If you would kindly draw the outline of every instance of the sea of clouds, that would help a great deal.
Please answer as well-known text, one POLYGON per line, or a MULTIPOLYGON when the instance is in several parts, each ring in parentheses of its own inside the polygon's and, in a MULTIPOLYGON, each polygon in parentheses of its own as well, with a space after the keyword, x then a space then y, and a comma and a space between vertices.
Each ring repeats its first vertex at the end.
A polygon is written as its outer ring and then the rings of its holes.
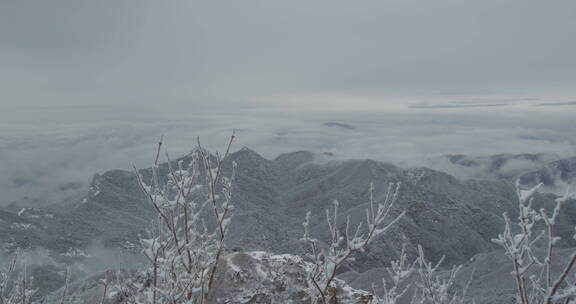
MULTIPOLYGON (((403 108, 370 111, 360 110, 335 110, 328 107, 305 111, 300 107, 278 109, 253 107, 242 109, 226 109, 195 111, 162 110, 139 113, 137 109, 126 109, 110 107, 94 108, 72 108, 28 109, 30 114, 16 120, 6 119, 0 126, 0 190, 2 194, 0 205, 17 204, 45 204, 56 203, 84 192, 93 175, 111 169, 130 169, 132 163, 144 168, 150 164, 157 140, 164 134, 167 150, 174 156, 182 155, 194 147, 198 136, 210 150, 223 150, 232 131, 236 130, 238 136, 233 148, 249 147, 267 158, 273 158, 282 153, 305 150, 321 153, 330 152, 335 159, 368 158, 409 166, 426 166, 445 171, 460 177, 483 177, 476 171, 465 170, 437 157, 448 154, 461 154, 481 156, 503 153, 544 153, 560 157, 576 156, 576 137, 573 132, 574 120, 574 107, 569 104, 542 106, 540 101, 533 101, 530 107, 518 107, 509 104, 497 106, 490 104, 473 108, 474 103, 435 103, 424 106, 415 103, 403 108)), ((511 170, 533 169, 535 165, 528 161, 510 162, 511 170)))

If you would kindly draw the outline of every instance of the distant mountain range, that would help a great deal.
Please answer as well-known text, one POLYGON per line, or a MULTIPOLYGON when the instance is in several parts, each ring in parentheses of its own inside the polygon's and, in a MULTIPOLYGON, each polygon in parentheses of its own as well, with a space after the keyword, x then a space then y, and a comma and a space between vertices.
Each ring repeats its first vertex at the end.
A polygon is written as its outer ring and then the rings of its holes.
POLYGON ((556 192, 562 194, 568 187, 573 189, 576 184, 576 157, 573 158, 561 159, 547 164, 538 170, 524 174, 520 176, 520 183, 527 185, 534 185, 539 183, 543 183, 545 187, 544 188, 551 192, 556 192))
MULTIPOLYGON (((502 213, 507 212, 513 216, 517 208, 514 180, 518 178, 527 185, 539 182, 555 186, 574 181, 576 174, 576 158, 557 160, 551 155, 530 154, 475 157, 452 155, 444 157, 453 165, 468 168, 479 168, 492 174, 495 178, 483 180, 474 179, 462 180, 446 173, 426 168, 402 168, 392 164, 368 160, 331 160, 330 156, 303 151, 280 155, 272 160, 266 159, 250 149, 244 148, 229 156, 227 162, 234 161, 238 164, 237 177, 233 196, 235 207, 227 244, 233 251, 265 251, 276 254, 301 254, 303 249, 299 239, 303 232, 302 223, 307 210, 312 212, 312 233, 320 239, 327 238, 325 212, 336 198, 340 203, 341 220, 349 215, 353 223, 363 221, 368 204, 369 184, 374 183, 376 200, 382 200, 386 193, 388 184, 398 182, 402 184, 399 198, 394 213, 406 211, 406 216, 384 237, 373 242, 369 248, 344 270, 354 280, 353 287, 370 288, 366 279, 359 279, 363 274, 388 265, 389 261, 397 257, 403 243, 412 254, 420 244, 431 260, 436 261, 445 256, 446 265, 467 263, 476 255, 490 253, 498 248, 490 240, 503 230, 502 213)), ((64 280, 62 270, 64 264, 75 264, 78 271, 77 277, 93 275, 107 266, 99 264, 98 252, 122 252, 126 255, 138 256, 139 240, 155 219, 154 209, 145 199, 136 182, 133 172, 114 170, 94 177, 87 194, 79 200, 42 209, 27 208, 16 211, 6 210, 0 211, 0 237, 5 254, 20 248, 41 252, 45 259, 31 270, 39 273, 34 277, 51 278, 40 283, 40 294, 48 294, 61 286, 64 280)), ((557 230, 562 237, 561 246, 575 246, 572 236, 576 222, 576 206, 567 203, 557 230)), ((536 204, 552 209, 555 196, 551 194, 536 195, 536 204)))
POLYGON ((488 156, 476 156, 457 154, 453 154, 436 157, 431 157, 417 163, 423 166, 448 173, 462 179, 499 179, 514 180, 523 174, 541 169, 549 163, 561 159, 558 155, 550 154, 499 154, 488 156))

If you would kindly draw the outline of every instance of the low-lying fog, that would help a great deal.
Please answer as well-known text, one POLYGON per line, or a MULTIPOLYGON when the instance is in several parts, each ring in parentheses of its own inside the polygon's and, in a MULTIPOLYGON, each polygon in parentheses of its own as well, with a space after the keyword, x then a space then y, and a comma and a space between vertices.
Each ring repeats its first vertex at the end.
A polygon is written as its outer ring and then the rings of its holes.
MULTIPOLYGON (((428 166, 466 178, 470 172, 460 172, 448 162, 429 159, 448 154, 461 154, 481 156, 503 153, 545 153, 560 157, 576 156, 576 139, 573 132, 573 105, 560 105, 542 106, 546 100, 501 98, 491 102, 476 102, 471 98, 444 97, 445 101, 423 102, 431 98, 399 103, 394 107, 369 111, 338 110, 327 107, 323 110, 305 111, 298 107, 279 109, 254 107, 231 111, 225 109, 196 111, 192 109, 180 112, 176 109, 161 109, 156 112, 117 107, 71 108, 42 108, 33 110, 26 120, 11 122, 8 116, 1 125, 0 146, 0 190, 3 194, 0 204, 21 203, 53 203, 83 191, 93 174, 110 169, 129 169, 132 162, 143 168, 150 163, 155 145, 160 136, 164 135, 167 148, 172 155, 184 154, 194 146, 198 135, 208 148, 222 150, 234 128, 238 136, 234 149, 246 146, 271 159, 282 153, 305 150, 321 153, 330 152, 335 159, 358 158, 370 158, 408 166, 428 166), (131 118, 126 120, 128 110, 131 118)), ((510 164, 509 170, 530 169, 534 164, 522 161, 510 164)))

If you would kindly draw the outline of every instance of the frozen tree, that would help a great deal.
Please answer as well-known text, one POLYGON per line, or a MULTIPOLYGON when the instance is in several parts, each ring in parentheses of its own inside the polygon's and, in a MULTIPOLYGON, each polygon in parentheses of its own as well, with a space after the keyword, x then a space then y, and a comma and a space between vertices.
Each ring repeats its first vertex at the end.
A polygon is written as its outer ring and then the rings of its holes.
MULTIPOLYGON (((345 263, 352 260, 355 252, 362 251, 376 238, 383 235, 404 216, 405 212, 391 217, 391 212, 397 200, 400 188, 399 184, 390 184, 386 196, 382 202, 376 203, 374 199, 374 188, 371 183, 369 190, 369 206, 366 210, 367 229, 362 230, 362 222, 354 230, 354 234, 350 233, 351 226, 349 216, 346 220, 343 233, 338 226, 338 202, 335 200, 333 210, 326 210, 326 218, 330 235, 328 243, 324 247, 320 241, 311 237, 309 230, 311 215, 308 211, 304 223, 304 235, 303 240, 309 244, 311 251, 307 257, 311 262, 308 273, 312 301, 320 304, 334 303, 337 297, 335 280, 339 268, 345 263)), ((412 304, 466 304, 466 293, 472 279, 470 279, 463 290, 455 292, 456 277, 462 266, 454 266, 446 273, 440 274, 439 271, 443 258, 435 264, 426 260, 422 247, 418 246, 418 257, 413 260, 409 260, 405 245, 403 246, 398 260, 392 262, 382 282, 382 292, 378 293, 374 286, 371 304, 398 304, 401 298, 412 296, 412 304)))
POLYGON ((503 215, 505 223, 505 229, 493 242, 503 247, 506 255, 510 258, 514 269, 512 273, 516 283, 516 302, 523 304, 533 304, 572 303, 576 297, 576 289, 573 282, 568 282, 568 277, 571 272, 576 261, 576 252, 574 252, 558 274, 552 273, 552 263, 555 251, 555 245, 561 238, 555 234, 554 226, 559 216, 562 204, 572 198, 576 198, 575 193, 568 193, 560 198, 556 199, 556 205, 551 214, 547 213, 545 209, 535 210, 533 206, 533 197, 542 184, 527 190, 521 189, 518 180, 516 186, 519 205, 519 214, 516 221, 512 221, 506 213, 503 215), (536 249, 537 241, 546 238, 546 252, 544 256, 538 256, 536 249), (543 223, 544 230, 539 232, 536 226, 543 223), (539 268, 539 273, 533 270, 539 268))
POLYGON ((453 266, 450 270, 443 273, 439 272, 444 257, 434 264, 426 259, 422 247, 418 245, 418 255, 415 260, 409 260, 404 245, 399 258, 391 263, 390 267, 386 269, 388 280, 384 278, 382 284, 383 290, 380 294, 373 287, 373 299, 371 304, 396 304, 401 302, 401 298, 405 299, 402 303, 406 303, 407 298, 411 298, 411 304, 458 304, 473 303, 466 299, 466 294, 472 280, 473 272, 468 282, 463 289, 456 288, 456 276, 462 268, 461 266, 453 266))
POLYGON ((454 266, 449 270, 447 275, 439 275, 438 271, 445 257, 443 257, 435 264, 426 260, 422 247, 418 246, 417 270, 418 276, 417 286, 412 303, 417 304, 460 304, 471 303, 465 299, 467 291, 473 276, 473 272, 465 287, 459 291, 450 291, 454 288, 456 281, 456 276, 461 269, 461 266, 454 266))
POLYGON ((385 278, 382 279, 382 285, 383 291, 381 294, 376 291, 376 287, 373 285, 373 299, 371 304, 395 304, 399 303, 399 300, 404 297, 412 286, 408 281, 408 280, 415 271, 416 267, 416 261, 409 261, 405 245, 403 247, 398 260, 392 261, 390 267, 386 269, 389 280, 385 278))
MULTIPOLYGON (((65 304, 67 297, 68 290, 70 281, 70 269, 71 268, 67 267, 65 273, 65 280, 61 297, 59 303, 61 304, 65 304)), ((104 297, 102 298, 105 298, 106 291, 105 293, 104 291, 104 297)))
POLYGON ((235 135, 232 135, 224 156, 209 154, 200 144, 200 140, 196 148, 189 156, 174 162, 166 155, 167 164, 161 167, 159 163, 162 147, 162 138, 158 144, 153 165, 150 172, 139 171, 134 167, 140 187, 158 215, 158 219, 151 237, 142 240, 144 254, 150 263, 143 279, 132 279, 114 287, 114 295, 129 303, 205 303, 211 294, 216 272, 224 249, 224 243, 232 209, 232 185, 236 165, 233 163, 228 177, 223 174, 223 162, 229 153, 235 135))
POLYGON ((31 287, 30 278, 27 273, 27 268, 25 263, 21 263, 21 269, 18 268, 19 253, 16 253, 5 269, 0 269, 0 304, 28 304, 32 302, 31 300, 36 291, 36 290, 31 287))
POLYGON ((390 218, 392 209, 396 203, 400 187, 399 183, 389 185, 387 194, 383 202, 378 203, 374 202, 374 189, 373 184, 370 185, 369 194, 369 206, 366 210, 366 221, 367 229, 363 232, 361 223, 357 225, 351 235, 350 218, 346 218, 344 233, 340 231, 338 224, 338 202, 334 200, 334 206, 333 210, 326 209, 326 216, 330 237, 327 246, 321 246, 319 240, 312 238, 309 231, 311 212, 307 213, 304 223, 304 233, 303 240, 309 244, 311 252, 308 256, 312 263, 308 275, 311 286, 312 300, 323 304, 331 303, 332 299, 336 297, 336 289, 333 283, 340 267, 347 261, 351 260, 353 254, 364 249, 374 239, 384 234, 397 222, 404 216, 405 212, 390 218))

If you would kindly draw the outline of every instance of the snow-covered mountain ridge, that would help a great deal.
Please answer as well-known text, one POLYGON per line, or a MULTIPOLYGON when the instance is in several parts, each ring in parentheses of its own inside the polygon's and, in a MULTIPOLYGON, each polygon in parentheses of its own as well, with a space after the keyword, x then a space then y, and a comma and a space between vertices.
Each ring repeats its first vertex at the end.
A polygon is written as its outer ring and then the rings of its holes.
MULTIPOLYGON (((390 164, 369 160, 332 161, 329 156, 303 151, 281 155, 274 160, 266 159, 249 149, 243 149, 230 155, 229 161, 239 163, 233 199, 235 208, 227 243, 230 250, 251 252, 257 250, 278 254, 302 254, 302 244, 298 241, 302 235, 302 222, 307 211, 312 211, 312 234, 321 239, 326 239, 324 209, 331 206, 334 199, 339 199, 342 218, 349 215, 353 223, 364 219, 370 182, 374 182, 376 199, 381 201, 390 182, 401 182, 402 188, 394 214, 406 210, 406 216, 389 235, 376 241, 348 267, 347 271, 362 273, 377 267, 386 267, 391 259, 396 259, 403 243, 413 253, 417 245, 421 245, 431 260, 435 261, 446 255, 446 266, 465 262, 477 254, 492 251, 497 248, 490 240, 502 231, 503 224, 501 216, 504 211, 515 215, 517 204, 513 182, 506 180, 461 180, 445 173, 425 168, 404 169, 390 164)), ((62 265, 66 263, 81 265, 98 259, 93 251, 96 243, 107 250, 117 250, 138 255, 140 237, 150 226, 155 217, 153 208, 146 201, 137 184, 133 172, 114 170, 95 176, 89 192, 75 203, 49 209, 5 211, 0 212, 0 237, 3 241, 5 253, 11 253, 16 247, 31 250, 44 250, 48 261, 33 269, 44 277, 52 277, 50 284, 42 283, 42 293, 48 293, 63 284, 62 265)), ((574 246, 571 236, 576 219, 576 208, 567 203, 557 231, 563 236, 562 246, 574 246)), ((538 195, 535 203, 549 209, 553 206, 553 195, 538 195)), ((89 274, 90 269, 86 269, 79 276, 89 274)))

